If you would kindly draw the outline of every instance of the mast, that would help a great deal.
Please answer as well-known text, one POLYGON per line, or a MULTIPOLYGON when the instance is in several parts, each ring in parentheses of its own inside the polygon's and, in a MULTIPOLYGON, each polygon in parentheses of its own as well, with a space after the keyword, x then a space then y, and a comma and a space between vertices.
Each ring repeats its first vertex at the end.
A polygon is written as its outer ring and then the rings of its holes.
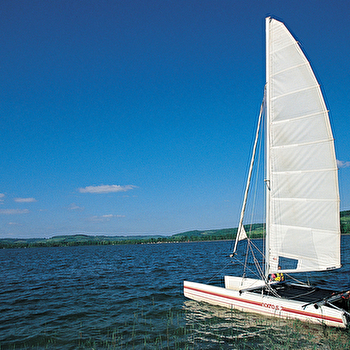
POLYGON ((259 137, 260 128, 263 111, 264 105, 264 100, 261 105, 258 121, 258 123, 254 144, 250 165, 247 182, 244 197, 243 204, 242 206, 240 219, 237 232, 234 248, 232 255, 234 255, 236 251, 238 242, 239 241, 247 238, 247 237, 243 224, 244 215, 246 206, 249 189, 251 180, 252 172, 254 164, 255 157, 257 145, 259 137))
POLYGON ((269 79, 270 75, 270 61, 269 56, 270 52, 269 48, 270 40, 270 29, 269 27, 271 19, 270 17, 265 18, 266 32, 266 81, 265 92, 266 124, 265 128, 266 136, 266 148, 265 152, 266 162, 266 176, 265 180, 266 188, 266 230, 265 253, 265 277, 267 281, 269 272, 269 245, 270 223, 270 193, 271 189, 270 176, 270 84, 269 79))

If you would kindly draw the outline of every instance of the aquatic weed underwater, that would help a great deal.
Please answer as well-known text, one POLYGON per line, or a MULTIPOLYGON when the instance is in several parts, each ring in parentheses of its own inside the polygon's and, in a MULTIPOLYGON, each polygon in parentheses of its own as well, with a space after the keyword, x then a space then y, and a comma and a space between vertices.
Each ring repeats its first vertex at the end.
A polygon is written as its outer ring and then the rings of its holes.
POLYGON ((109 349, 117 350, 142 349, 148 350, 155 349, 169 350, 232 349, 316 349, 343 350, 350 348, 350 329, 345 330, 309 324, 295 320, 286 320, 245 313, 199 303, 192 301, 186 301, 182 309, 171 308, 165 312, 159 311, 153 301, 150 305, 140 305, 137 311, 125 318, 124 324, 117 327, 97 328, 85 328, 84 324, 80 323, 75 339, 65 339, 64 335, 43 330, 40 334, 22 343, 14 342, 6 345, 0 344, 0 350, 11 349, 109 349))

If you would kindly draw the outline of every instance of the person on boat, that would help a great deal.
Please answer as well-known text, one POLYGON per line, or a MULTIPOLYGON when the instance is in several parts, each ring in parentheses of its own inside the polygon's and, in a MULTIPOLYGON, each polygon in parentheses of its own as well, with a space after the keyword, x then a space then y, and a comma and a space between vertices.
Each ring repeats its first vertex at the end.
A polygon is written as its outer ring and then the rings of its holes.
MULTIPOLYGON (((285 278, 284 279, 284 274, 279 272, 275 274, 272 274, 270 277, 270 281, 281 282, 283 282, 285 278)), ((282 267, 278 266, 278 270, 282 269, 280 268, 282 267)))

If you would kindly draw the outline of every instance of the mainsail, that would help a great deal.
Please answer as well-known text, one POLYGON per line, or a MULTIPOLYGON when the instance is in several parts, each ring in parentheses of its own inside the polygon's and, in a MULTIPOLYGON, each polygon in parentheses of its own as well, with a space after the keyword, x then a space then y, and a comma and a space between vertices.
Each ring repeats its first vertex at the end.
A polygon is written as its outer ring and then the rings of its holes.
POLYGON ((340 268, 340 233, 338 177, 333 138, 326 106, 320 88, 309 63, 295 39, 281 22, 271 18, 266 18, 266 74, 267 162, 267 210, 266 225, 267 229, 266 274, 276 272, 279 265, 284 272, 313 271, 340 268))
POLYGON ((215 285, 184 281, 184 295, 191 299, 242 311, 339 327, 344 328, 350 325, 350 307, 348 301, 350 291, 339 291, 310 286, 304 283, 291 283, 276 272, 299 272, 327 270, 340 267, 340 225, 338 179, 333 137, 327 111, 320 88, 309 64, 298 44, 283 24, 276 20, 267 17, 266 22, 266 82, 263 108, 260 113, 236 239, 233 252, 231 256, 234 260, 238 242, 247 238, 244 270, 242 276, 224 276, 225 287, 215 285), (266 229, 265 260, 265 277, 256 254, 262 251, 247 236, 243 226, 244 216, 258 141, 260 124, 264 110, 266 125, 265 131, 266 153, 266 229), (249 255, 255 264, 259 278, 250 278, 249 255))

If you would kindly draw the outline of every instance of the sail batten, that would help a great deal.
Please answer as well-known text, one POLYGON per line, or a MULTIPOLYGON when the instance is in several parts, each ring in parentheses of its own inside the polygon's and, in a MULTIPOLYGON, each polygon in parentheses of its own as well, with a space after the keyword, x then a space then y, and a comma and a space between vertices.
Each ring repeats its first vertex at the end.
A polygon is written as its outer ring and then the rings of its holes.
POLYGON ((275 149, 281 148, 296 147, 311 145, 319 143, 332 142, 335 140, 332 137, 331 139, 327 139, 316 141, 301 143, 291 144, 287 145, 275 146, 275 149))
MULTIPOLYGON (((302 229, 307 230, 308 228, 304 226, 288 225, 283 225, 287 228, 294 229, 302 229)), ((339 233, 337 232, 339 231, 332 231, 320 228, 317 230, 320 232, 326 233, 331 232, 333 232, 334 235, 339 233)), ((294 257, 298 255, 290 253, 289 255, 293 255, 294 257)))
POLYGON ((322 112, 313 113, 304 115, 297 117, 293 117, 295 118, 281 120, 275 121, 271 124, 276 124, 287 123, 293 120, 296 120, 305 118, 309 118, 309 117, 321 115, 325 113, 325 111, 320 111, 322 112))
POLYGON ((283 46, 282 44, 281 47, 278 49, 276 49, 269 51, 273 54, 278 53, 278 52, 283 50, 292 46, 299 46, 298 42, 296 41, 283 46))
POLYGON ((283 73, 296 68, 300 68, 299 67, 307 65, 307 63, 300 63, 302 64, 298 64, 298 65, 286 68, 278 72, 276 72, 275 71, 274 76, 276 76, 283 73))
POLYGON ((278 171, 272 172, 277 175, 290 174, 300 174, 313 173, 329 171, 336 171, 339 169, 335 168, 330 168, 326 169, 315 169, 302 171, 298 170, 292 171, 293 170, 287 171, 278 171))
POLYGON ((279 98, 291 95, 296 94, 300 92, 303 92, 308 90, 317 89, 321 86, 317 85, 314 85, 306 88, 296 90, 283 94, 278 95, 271 99, 271 101, 273 101, 279 99, 279 98))
POLYGON ((333 199, 321 198, 322 199, 312 198, 296 198, 293 197, 289 198, 276 198, 273 200, 278 201, 296 201, 313 202, 333 202, 333 199))
POLYGON ((282 271, 296 272, 325 270, 340 267, 340 235, 338 179, 334 143, 327 110, 319 84, 309 63, 296 40, 282 23, 269 17, 266 35, 266 74, 268 103, 266 108, 267 122, 267 165, 266 165, 269 188, 267 199, 267 230, 266 265, 267 273, 277 272, 280 265, 282 271), (286 262, 286 258, 292 259, 294 263, 286 262))

